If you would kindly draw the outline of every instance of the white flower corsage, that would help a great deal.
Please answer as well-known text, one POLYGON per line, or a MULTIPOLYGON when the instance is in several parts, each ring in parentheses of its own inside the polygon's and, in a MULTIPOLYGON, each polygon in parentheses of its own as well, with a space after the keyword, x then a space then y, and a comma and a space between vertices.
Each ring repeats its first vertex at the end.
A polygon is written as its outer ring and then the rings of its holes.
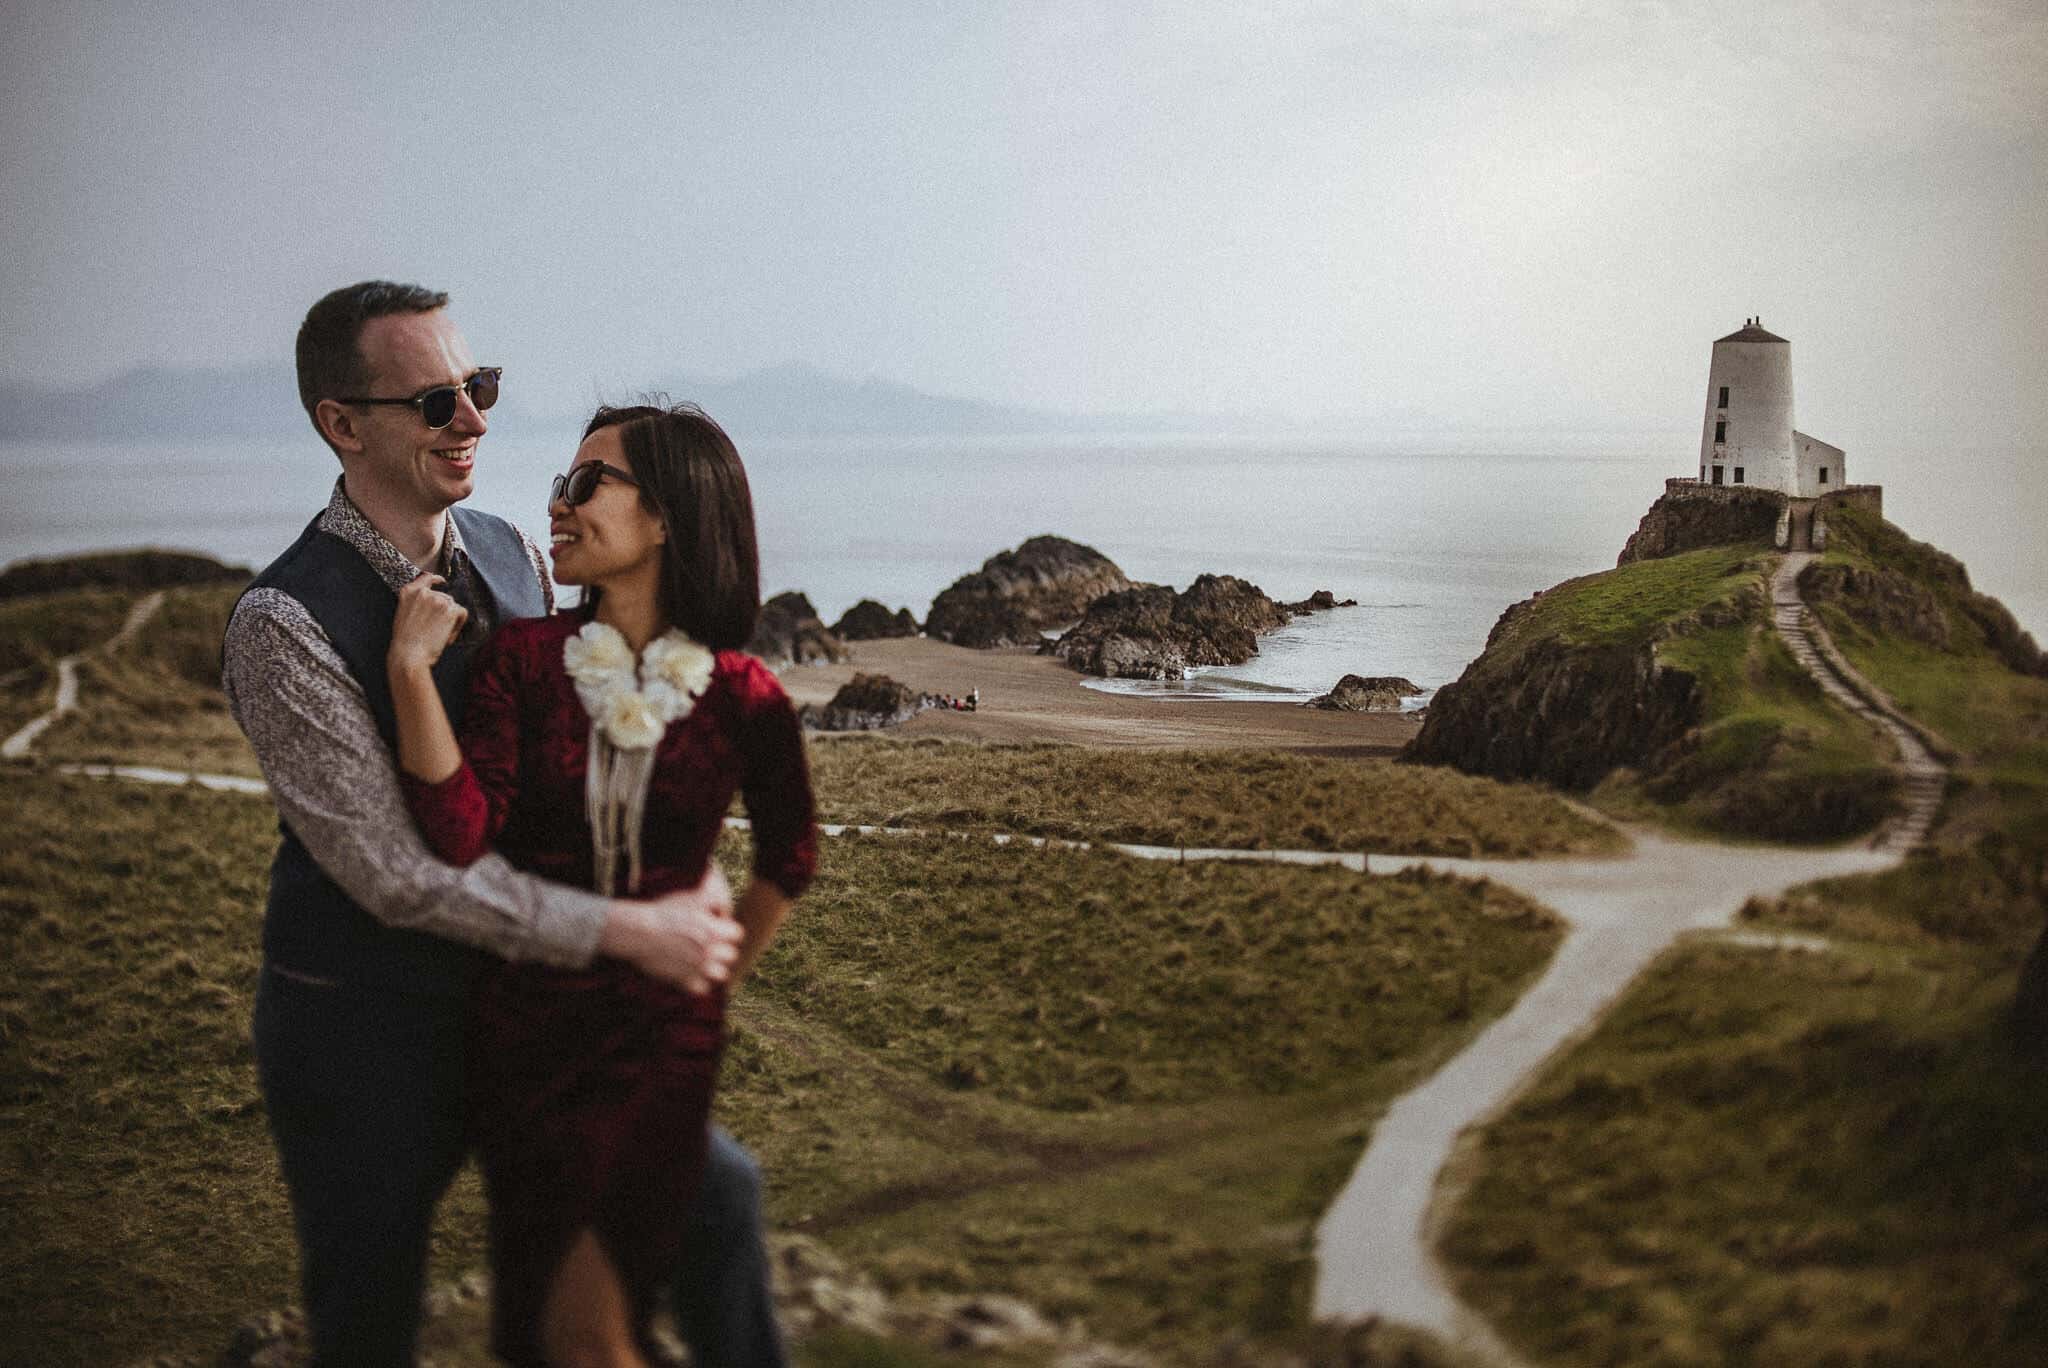
POLYGON ((645 750, 657 744, 670 723, 688 716, 710 683, 716 661, 711 651, 675 629, 649 643, 636 662, 631 646, 616 629, 593 620, 564 643, 564 666, 595 726, 613 746, 623 750, 645 750))
POLYGON ((591 721, 586 780, 586 810, 591 824, 596 887, 607 893, 618 892, 621 855, 626 863, 624 891, 637 891, 641 872, 641 828, 655 750, 670 723, 688 716, 711 682, 715 664, 712 652, 675 629, 648 644, 636 660, 628 641, 615 628, 592 621, 564 643, 563 663, 591 721))

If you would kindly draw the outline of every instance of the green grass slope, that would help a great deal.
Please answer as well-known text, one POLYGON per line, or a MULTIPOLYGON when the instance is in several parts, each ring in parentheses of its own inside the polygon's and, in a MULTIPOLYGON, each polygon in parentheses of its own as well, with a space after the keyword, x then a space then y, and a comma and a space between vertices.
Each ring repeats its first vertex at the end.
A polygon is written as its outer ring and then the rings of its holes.
POLYGON ((1429 718, 1402 758, 1506 778, 1538 778, 1596 794, 1616 812, 1706 832, 1763 839, 1828 840, 1871 829, 1889 812, 1895 787, 1887 745, 1874 729, 1828 704, 1770 627, 1766 581, 1775 558, 1746 546, 1708 548, 1631 564, 1563 583, 1504 613, 1481 656, 1432 701, 1429 718))

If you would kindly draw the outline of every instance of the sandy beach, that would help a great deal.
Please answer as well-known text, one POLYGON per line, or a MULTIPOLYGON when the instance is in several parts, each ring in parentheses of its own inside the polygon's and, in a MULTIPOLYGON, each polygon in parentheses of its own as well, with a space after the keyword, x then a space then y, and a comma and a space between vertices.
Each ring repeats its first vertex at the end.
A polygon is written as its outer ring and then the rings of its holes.
POLYGON ((1152 748, 1252 747, 1295 750, 1336 756, 1391 757, 1420 727, 1414 715, 1325 711, 1287 703, 1134 697, 1085 688, 1082 676, 1057 659, 1037 655, 1026 648, 975 650, 923 638, 851 642, 849 664, 786 666, 778 675, 797 704, 823 704, 856 673, 884 674, 916 690, 960 696, 978 688, 980 709, 973 713, 930 710, 891 730, 891 735, 1009 743, 1035 742, 1152 748))

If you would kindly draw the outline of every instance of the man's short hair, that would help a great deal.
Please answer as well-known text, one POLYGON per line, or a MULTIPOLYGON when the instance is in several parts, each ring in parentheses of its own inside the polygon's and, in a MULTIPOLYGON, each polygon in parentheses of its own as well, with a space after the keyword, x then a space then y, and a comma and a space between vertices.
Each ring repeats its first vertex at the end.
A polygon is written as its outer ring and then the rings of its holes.
POLYGON ((427 312, 446 306, 449 294, 410 284, 372 279, 337 289, 318 300, 306 314, 296 339, 297 380, 302 405, 319 432, 315 411, 321 399, 363 395, 371 379, 359 346, 361 329, 370 319, 394 314, 427 312))

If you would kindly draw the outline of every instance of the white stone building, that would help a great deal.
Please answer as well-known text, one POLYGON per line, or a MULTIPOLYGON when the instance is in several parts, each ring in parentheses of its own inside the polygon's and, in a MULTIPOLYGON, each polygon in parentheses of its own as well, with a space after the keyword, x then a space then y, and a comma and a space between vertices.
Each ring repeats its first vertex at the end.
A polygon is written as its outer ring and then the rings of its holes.
POLYGON ((1794 430, 1790 342, 1763 329, 1754 317, 1740 330, 1713 342, 1700 453, 1699 481, 1704 484, 1754 487, 1811 499, 1847 484, 1843 450, 1794 430))

